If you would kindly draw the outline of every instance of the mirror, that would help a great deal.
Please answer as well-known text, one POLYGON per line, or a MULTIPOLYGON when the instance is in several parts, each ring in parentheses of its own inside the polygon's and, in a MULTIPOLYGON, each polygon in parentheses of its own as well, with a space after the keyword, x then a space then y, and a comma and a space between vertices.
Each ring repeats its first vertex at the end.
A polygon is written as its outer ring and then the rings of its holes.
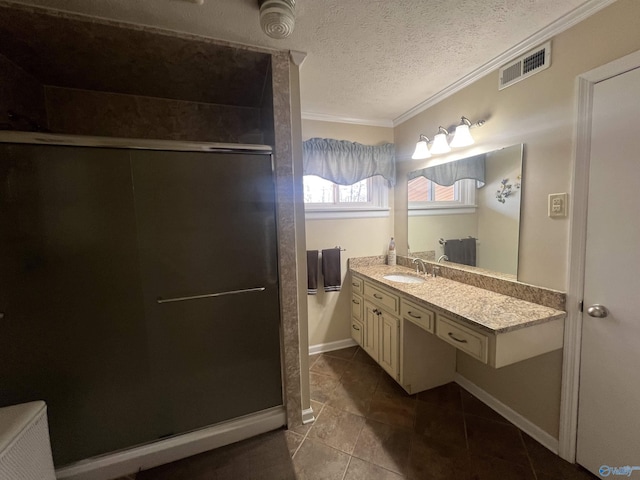
MULTIPOLYGON (((433 179, 446 183, 453 180, 439 180, 443 177, 440 170, 434 175, 435 167, 421 168, 408 174, 408 236, 410 256, 418 256, 427 260, 436 260, 447 252, 458 258, 461 263, 504 274, 513 279, 517 278, 520 209, 522 193, 521 189, 523 145, 519 144, 474 157, 457 160, 446 165, 447 177, 451 171, 467 172, 470 164, 482 160, 484 172, 484 185, 476 180, 462 180, 449 187, 438 185, 433 179), (463 240, 471 237, 477 240, 463 240)), ((460 172, 459 177, 471 174, 460 172)))

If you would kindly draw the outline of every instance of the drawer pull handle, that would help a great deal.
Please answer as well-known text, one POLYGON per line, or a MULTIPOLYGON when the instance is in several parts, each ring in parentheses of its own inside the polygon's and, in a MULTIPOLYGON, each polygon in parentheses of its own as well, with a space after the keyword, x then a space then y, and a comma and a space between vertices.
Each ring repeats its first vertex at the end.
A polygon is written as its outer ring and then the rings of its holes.
POLYGON ((359 283, 355 282, 352 282, 352 286, 357 287, 359 287, 359 283))
POLYGON ((355 305, 359 305, 359 301, 353 300, 352 299, 352 303, 357 304, 355 305))
POLYGON ((375 298, 380 300, 384 298, 383 297, 375 293, 373 294, 374 298, 375 298))
POLYGON ((377 309, 374 309, 373 312, 374 314, 379 315, 382 313, 377 309))
POLYGON ((359 328, 354 325, 352 325, 352 328, 355 330, 360 331, 360 328, 359 328))
POLYGON ((448 336, 454 340, 455 341, 461 343, 467 343, 469 342, 465 339, 460 339, 455 336, 452 332, 448 332, 448 336))
POLYGON ((408 315, 412 317, 413 318, 420 319, 422 318, 421 315, 416 315, 411 312, 413 311, 408 311, 408 315))

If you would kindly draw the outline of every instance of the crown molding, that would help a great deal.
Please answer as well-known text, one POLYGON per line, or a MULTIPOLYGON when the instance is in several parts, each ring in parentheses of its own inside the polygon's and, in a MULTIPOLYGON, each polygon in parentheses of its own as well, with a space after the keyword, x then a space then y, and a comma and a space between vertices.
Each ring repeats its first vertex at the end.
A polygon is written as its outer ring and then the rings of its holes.
POLYGON ((617 0, 590 0, 529 37, 450 85, 404 113, 393 120, 393 127, 401 124, 475 82, 484 76, 542 43, 546 42, 554 36, 577 24, 611 4, 617 0))
POLYGON ((305 120, 312 120, 329 122, 361 125, 394 128, 394 123, 390 120, 379 120, 356 118, 351 117, 333 116, 335 115, 307 112, 303 111, 301 117, 305 120))

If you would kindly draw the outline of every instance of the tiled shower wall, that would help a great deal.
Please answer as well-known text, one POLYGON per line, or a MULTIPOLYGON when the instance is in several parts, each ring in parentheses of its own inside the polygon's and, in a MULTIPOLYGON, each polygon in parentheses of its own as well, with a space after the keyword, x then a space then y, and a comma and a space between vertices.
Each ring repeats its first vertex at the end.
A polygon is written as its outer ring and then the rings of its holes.
MULTIPOLYGON (((54 133, 168 140, 263 144, 273 140, 273 104, 271 98, 271 53, 217 42, 206 38, 113 22, 101 21, 0 1, 0 124, 7 123, 7 111, 11 110, 54 133)), ((25 122, 8 126, 16 130, 35 130, 25 122)))
POLYGON ((261 108, 239 107, 130 95, 46 86, 45 92, 48 127, 53 133, 63 133, 80 135, 189 141, 262 144, 264 139, 261 123, 261 108))
POLYGON ((0 53, 0 128, 6 128, 10 124, 13 129, 25 129, 30 127, 23 121, 18 121, 11 122, 8 117, 8 112, 17 113, 43 126, 47 124, 44 102, 44 91, 41 83, 0 53))

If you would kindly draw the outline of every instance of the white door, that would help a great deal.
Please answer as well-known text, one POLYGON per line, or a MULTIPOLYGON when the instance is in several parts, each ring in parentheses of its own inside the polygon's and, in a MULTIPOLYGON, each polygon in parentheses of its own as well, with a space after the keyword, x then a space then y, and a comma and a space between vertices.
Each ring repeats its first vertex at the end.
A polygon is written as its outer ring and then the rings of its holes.
POLYGON ((586 261, 578 422, 577 461, 593 473, 614 478, 623 473, 640 479, 640 68, 597 83, 594 87, 592 137, 589 178, 586 261))

